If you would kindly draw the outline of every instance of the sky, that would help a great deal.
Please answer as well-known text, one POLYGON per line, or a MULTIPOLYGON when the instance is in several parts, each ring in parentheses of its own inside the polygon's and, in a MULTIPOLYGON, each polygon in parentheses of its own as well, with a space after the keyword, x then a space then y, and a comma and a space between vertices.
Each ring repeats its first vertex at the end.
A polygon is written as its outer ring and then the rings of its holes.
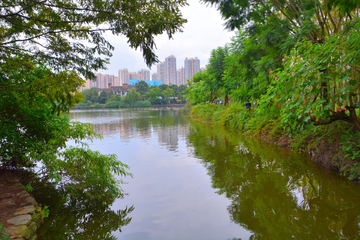
MULTIPOLYGON (((188 22, 184 24, 183 32, 174 34, 173 39, 169 40, 167 34, 160 35, 155 38, 156 47, 155 52, 160 61, 165 61, 165 58, 171 55, 175 56, 177 60, 176 65, 177 69, 183 67, 185 58, 191 58, 198 57, 200 60, 200 68, 205 67, 210 56, 211 50, 230 42, 231 37, 235 35, 235 32, 231 32, 225 29, 224 24, 219 12, 215 7, 202 4, 197 0, 188 0, 188 5, 181 9, 183 16, 188 22)), ((115 49, 106 70, 99 71, 100 73, 113 75, 117 76, 119 69, 127 68, 131 72, 136 72, 142 69, 147 69, 156 74, 156 64, 149 69, 146 65, 140 50, 135 50, 129 47, 127 43, 127 39, 123 36, 106 35, 106 37, 115 49)))

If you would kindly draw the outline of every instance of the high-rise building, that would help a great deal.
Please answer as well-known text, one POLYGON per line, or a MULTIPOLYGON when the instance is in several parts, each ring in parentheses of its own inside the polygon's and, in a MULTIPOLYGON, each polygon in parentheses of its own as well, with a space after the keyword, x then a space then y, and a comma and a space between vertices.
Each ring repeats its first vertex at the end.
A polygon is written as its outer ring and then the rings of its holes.
POLYGON ((123 86, 123 84, 129 84, 129 77, 128 70, 129 69, 126 68, 118 70, 118 74, 120 85, 121 86, 123 86))
POLYGON ((142 75, 141 80, 144 80, 149 81, 150 79, 150 71, 146 69, 140 69, 142 70, 138 71, 138 74, 142 75))
POLYGON ((98 73, 93 74, 96 76, 96 80, 93 85, 92 87, 95 87, 100 88, 101 76, 101 75, 102 74, 98 73))
POLYGON ((83 87, 83 90, 88 89, 90 89, 90 84, 94 81, 92 81, 88 79, 87 79, 83 87))
POLYGON ((185 73, 184 68, 185 67, 181 67, 181 68, 177 70, 177 84, 178 86, 182 85, 186 85, 184 74, 185 73))
POLYGON ((113 75, 109 75, 109 80, 108 85, 111 84, 111 86, 114 86, 115 78, 115 76, 113 75))
POLYGON ((185 69, 185 73, 184 78, 185 76, 185 81, 191 78, 196 73, 200 71, 200 61, 196 56, 195 59, 191 58, 190 59, 186 58, 185 57, 184 65, 185 69))
POLYGON ((152 79, 153 81, 157 81, 158 80, 158 76, 157 73, 153 73, 152 75, 152 79))
POLYGON ((117 76, 115 76, 114 79, 114 86, 121 86, 120 83, 120 78, 117 76))
POLYGON ((169 85, 172 84, 176 84, 176 57, 172 55, 168 56, 170 57, 165 58, 165 78, 164 83, 169 85))
POLYGON ((135 72, 130 72, 129 75, 129 80, 140 79, 140 74, 139 74, 135 72))
POLYGON ((160 80, 164 85, 165 81, 165 62, 160 62, 162 63, 157 64, 157 77, 158 79, 156 80, 160 80))
POLYGON ((109 78, 109 74, 100 74, 101 78, 100 77, 101 81, 100 79, 100 84, 99 88, 108 88, 109 78))

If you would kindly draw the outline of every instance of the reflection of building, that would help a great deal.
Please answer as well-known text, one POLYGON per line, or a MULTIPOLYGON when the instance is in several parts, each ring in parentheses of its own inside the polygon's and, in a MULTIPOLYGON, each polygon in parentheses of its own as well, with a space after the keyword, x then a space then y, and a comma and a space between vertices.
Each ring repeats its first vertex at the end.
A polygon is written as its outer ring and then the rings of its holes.
POLYGON ((158 129, 158 141, 167 147, 170 151, 174 151, 177 149, 178 145, 178 129, 174 126, 167 127, 169 126, 163 126, 163 127, 158 129))
POLYGON ((146 128, 142 128, 138 127, 136 123, 129 119, 125 119, 121 121, 116 123, 109 123, 93 124, 93 128, 95 132, 104 136, 119 134, 121 139, 124 140, 131 138, 138 138, 139 136, 142 138, 151 138, 151 129, 150 127, 146 128))
POLYGON ((70 113, 72 120, 92 123, 95 132, 104 136, 112 135, 113 136, 120 136, 121 141, 128 141, 132 138, 145 139, 153 138, 153 132, 157 133, 158 143, 171 151, 176 151, 178 148, 180 143, 187 140, 186 139, 188 129, 186 125, 182 125, 181 123, 176 121, 171 125, 167 125, 167 120, 158 122, 157 118, 168 119, 178 119, 178 111, 168 110, 160 111, 154 115, 148 115, 148 111, 141 112, 137 110, 138 118, 133 118, 130 116, 128 111, 74 111, 70 113))
POLYGON ((179 124, 178 127, 178 135, 180 140, 186 140, 186 138, 188 131, 187 127, 186 127, 183 125, 179 124))

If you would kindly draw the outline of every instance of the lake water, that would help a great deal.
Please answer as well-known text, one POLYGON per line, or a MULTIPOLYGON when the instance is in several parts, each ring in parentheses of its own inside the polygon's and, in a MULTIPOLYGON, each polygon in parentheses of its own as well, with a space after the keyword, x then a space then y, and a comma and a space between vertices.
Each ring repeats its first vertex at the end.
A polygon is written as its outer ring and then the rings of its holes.
POLYGON ((135 177, 124 179, 126 183, 122 187, 126 195, 121 199, 111 199, 106 203, 80 202, 71 202, 52 196, 52 200, 44 200, 43 203, 49 205, 50 214, 38 232, 38 239, 76 239, 177 240, 292 239, 360 239, 360 188, 344 179, 311 163, 307 156, 297 154, 270 144, 263 143, 254 138, 221 128, 215 125, 194 121, 179 109, 168 109, 74 110, 69 115, 76 121, 92 123, 96 132, 103 135, 104 140, 96 140, 90 144, 91 149, 99 151, 104 154, 116 154, 121 161, 130 166, 130 171, 135 177))

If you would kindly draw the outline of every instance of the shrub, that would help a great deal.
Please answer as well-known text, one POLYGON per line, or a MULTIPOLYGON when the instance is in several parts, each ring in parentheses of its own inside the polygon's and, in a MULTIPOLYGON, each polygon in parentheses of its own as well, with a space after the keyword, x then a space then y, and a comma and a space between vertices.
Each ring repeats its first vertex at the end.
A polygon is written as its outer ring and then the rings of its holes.
POLYGON ((86 100, 88 101, 85 101, 81 103, 80 102, 80 106, 91 106, 92 102, 90 100, 86 100))
POLYGON ((126 108, 130 106, 129 104, 123 101, 121 101, 120 103, 119 101, 118 107, 121 108, 126 108))
POLYGON ((120 103, 121 102, 111 101, 105 104, 105 108, 118 108, 120 103))
POLYGON ((102 105, 98 103, 97 102, 94 106, 95 109, 99 109, 103 108, 103 105, 102 105))

